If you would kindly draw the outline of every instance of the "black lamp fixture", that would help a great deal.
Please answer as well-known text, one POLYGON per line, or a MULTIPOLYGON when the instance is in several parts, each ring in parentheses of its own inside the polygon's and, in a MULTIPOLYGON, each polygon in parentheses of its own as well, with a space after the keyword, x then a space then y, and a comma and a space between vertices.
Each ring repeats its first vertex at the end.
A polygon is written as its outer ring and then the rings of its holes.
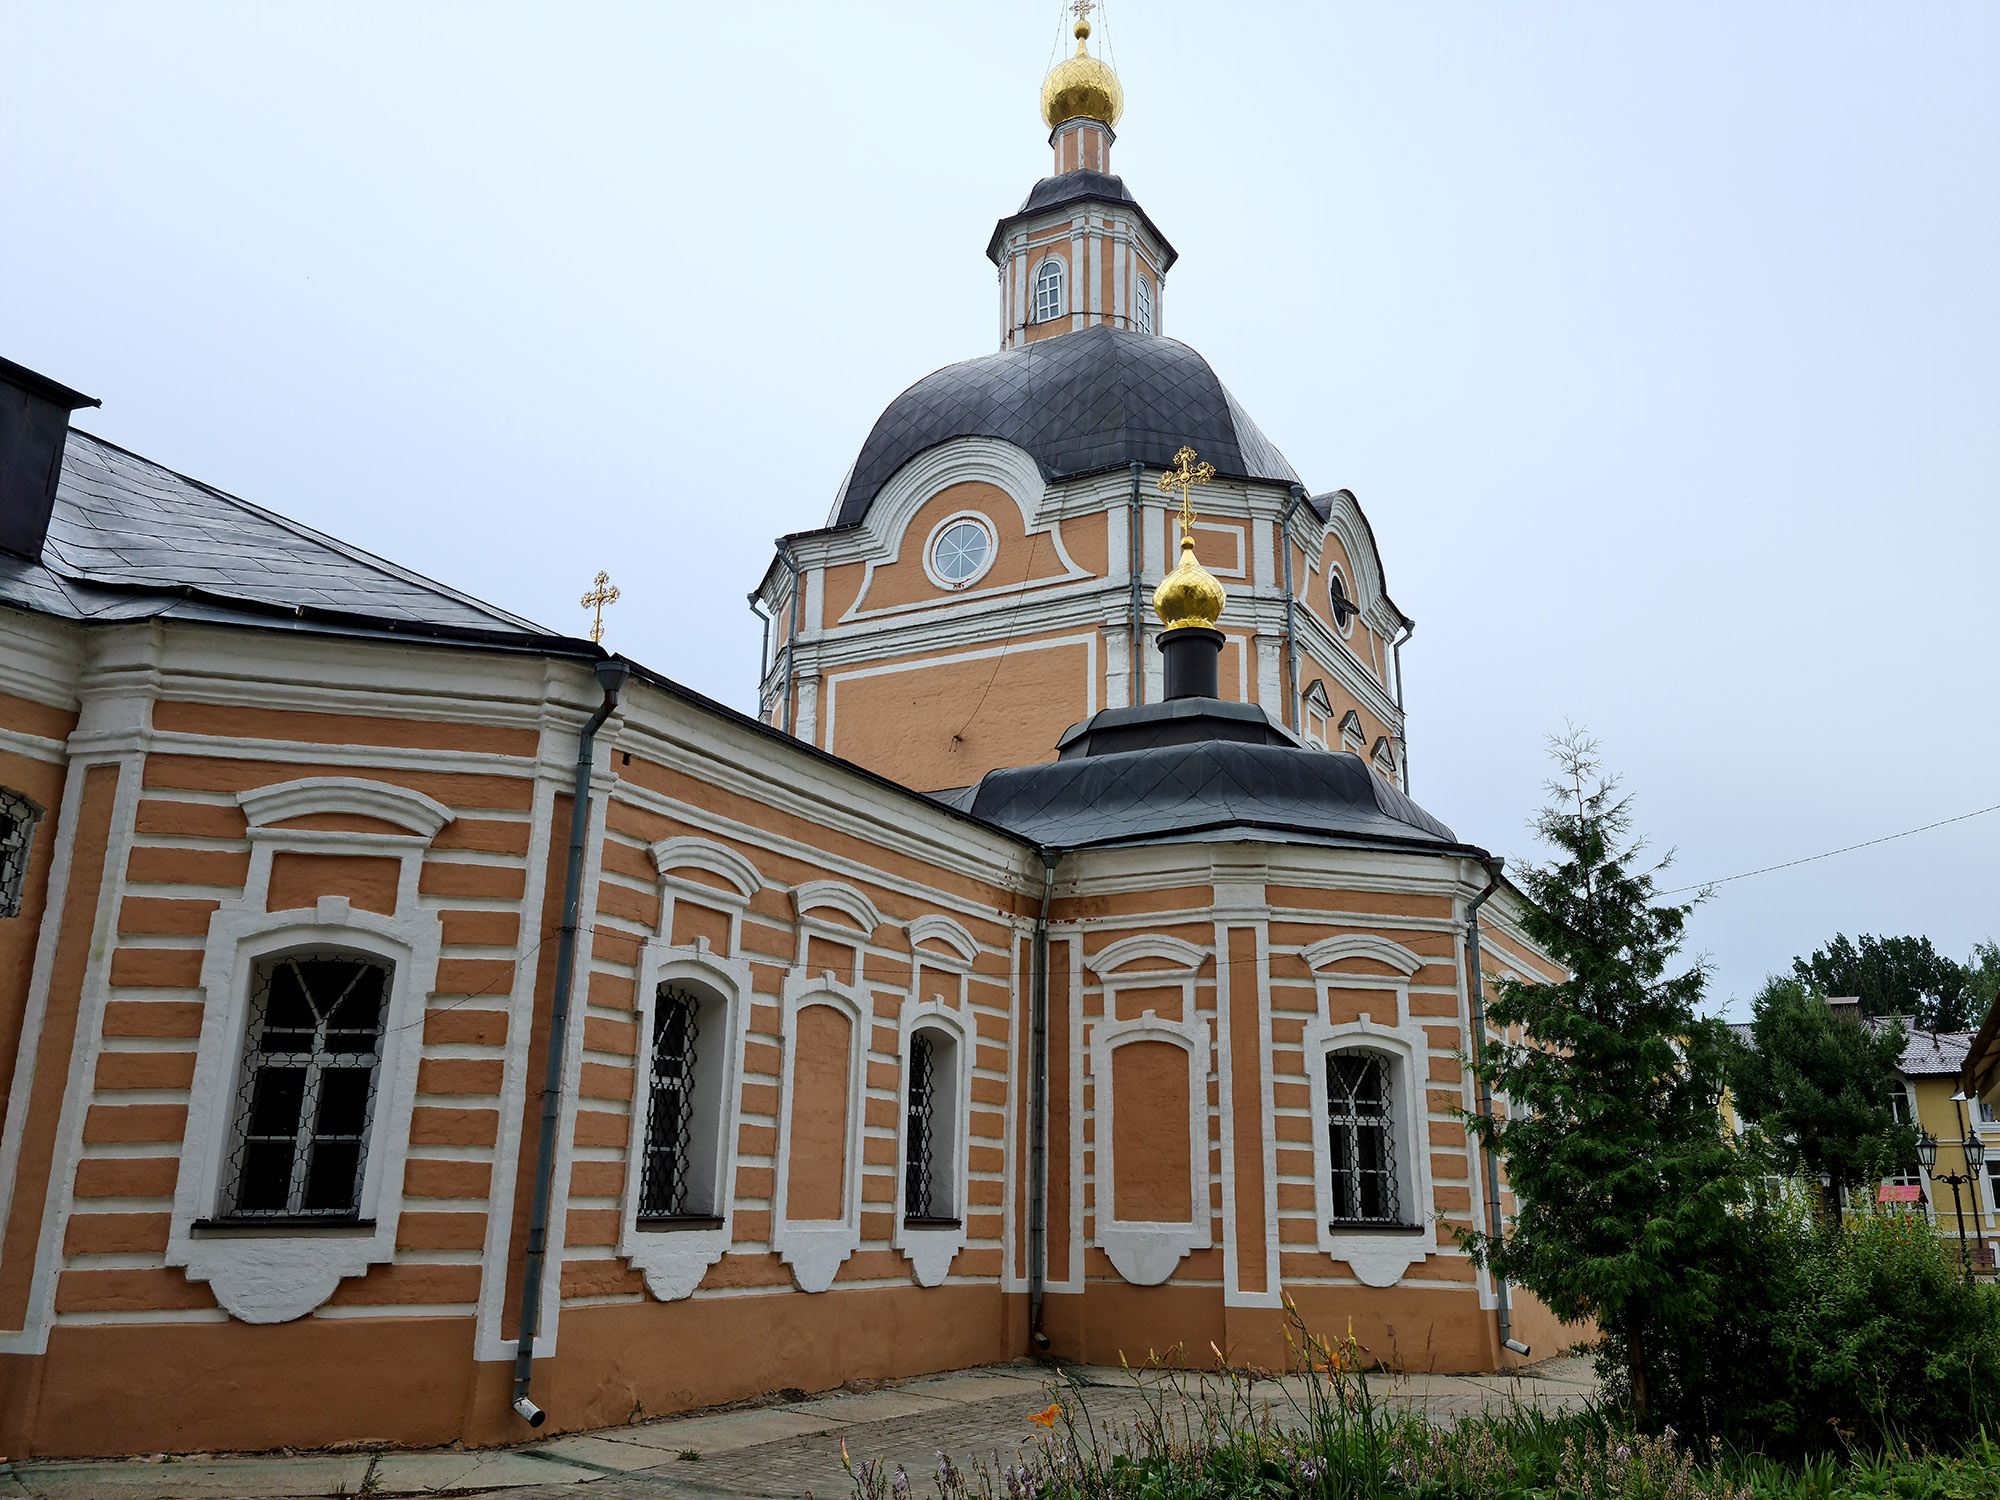
POLYGON ((1920 1130, 1916 1148, 1918 1160, 1923 1170, 1929 1174, 1936 1166, 1939 1142, 1926 1130, 1920 1130))
POLYGON ((1952 1096, 1959 1113, 1962 1135, 1960 1140, 1952 1143, 1961 1149, 1965 1171, 1953 1173, 1937 1173, 1936 1168, 1940 1142, 1925 1129, 1921 1129, 1916 1145, 1916 1153, 1922 1169, 1935 1182, 1951 1184, 1965 1275, 1969 1283, 1973 1276, 1971 1250, 1966 1238, 1961 1187, 1969 1189, 1975 1185, 1986 1154, 1985 1144, 1965 1122, 1963 1108, 1966 1097, 1962 1091, 1952 1096))

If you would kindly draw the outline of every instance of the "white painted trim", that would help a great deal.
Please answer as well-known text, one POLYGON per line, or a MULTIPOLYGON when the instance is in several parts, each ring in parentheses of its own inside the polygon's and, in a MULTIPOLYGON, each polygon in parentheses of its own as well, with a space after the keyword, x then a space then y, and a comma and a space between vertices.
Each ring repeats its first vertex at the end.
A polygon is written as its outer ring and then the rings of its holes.
MULTIPOLYGON (((656 868, 663 877, 681 868, 696 868, 721 876, 736 888, 739 905, 746 903, 763 887, 762 877, 755 865, 738 851, 713 839, 683 835, 656 842, 648 848, 656 868)), ((696 882, 679 882, 725 903, 730 899, 728 893, 696 882)), ((671 933, 669 928, 661 936, 671 933)))
POLYGON ((1426 960, 1403 945, 1376 934, 1350 933, 1330 937, 1306 946, 1301 952, 1311 968, 1318 971, 1346 959, 1367 959, 1396 969, 1406 978, 1423 967, 1426 960))
POLYGON ((980 511, 968 509, 952 513, 936 523, 927 535, 919 556, 925 575, 934 586, 947 593, 958 593, 968 590, 989 572, 997 560, 999 541, 996 529, 990 518, 980 511), (977 569, 966 577, 955 581, 945 578, 935 567, 935 552, 938 540, 946 529, 960 522, 969 522, 982 531, 986 539, 985 556, 977 569))
POLYGON ((937 999, 924 1001, 913 994, 905 998, 900 1014, 898 1038, 897 1141, 893 1245, 909 1260, 919 1286, 940 1286, 967 1238, 969 1137, 973 1055, 978 1040, 963 976, 955 1007, 937 999), (915 1227, 905 1223, 901 1190, 906 1179, 908 1152, 907 1136, 910 1041, 919 1028, 948 1032, 954 1043, 957 1065, 952 1099, 950 1179, 955 1200, 952 1206, 958 1221, 955 1227, 915 1227))
POLYGON ((305 778, 238 792, 236 799, 253 829, 304 816, 331 814, 370 817, 397 825, 429 841, 455 816, 451 809, 425 794, 381 781, 361 778, 324 776, 305 778))
POLYGON ((1023 641, 1005 641, 987 648, 863 667, 827 673, 827 726, 826 748, 839 754, 834 736, 837 689, 841 683, 851 680, 958 664, 970 661, 1080 645, 1085 649, 1086 718, 1097 711, 1097 636, 1094 632, 1023 641))
POLYGON ((435 986, 442 925, 438 913, 416 906, 412 873, 394 918, 353 909, 343 897, 321 897, 313 910, 262 911, 270 864, 266 854, 260 881, 253 853, 253 875, 244 900, 224 904, 210 918, 202 976, 204 1011, 165 1263, 185 1268, 189 1280, 204 1281, 229 1315, 252 1324, 295 1320, 325 1303, 342 1280, 394 1259, 426 1004, 435 986), (336 946, 386 960, 393 965, 359 1212, 372 1231, 314 1228, 196 1236, 191 1225, 215 1215, 231 1130, 249 1008, 249 975, 259 960, 305 946, 336 946))
MULTIPOLYGON (((1150 1008, 1138 1020, 1100 1022, 1093 1031, 1089 1050, 1095 1093, 1095 1193, 1096 1241, 1125 1280, 1138 1286, 1158 1285, 1169 1278, 1183 1256, 1212 1244, 1207 1106, 1209 1028, 1198 1016, 1179 1022, 1161 1020, 1150 1008), (1127 1221, 1116 1218, 1115 1119, 1113 1055, 1118 1047, 1140 1040, 1163 1041, 1186 1051, 1189 1091, 1188 1144, 1191 1218, 1185 1222, 1127 1221)), ((1106 1012, 1110 1014, 1114 1001, 1107 993, 1106 1012)), ((1080 1114, 1080 1095, 1072 1113, 1080 1114)))
POLYGON ((1371 1287, 1393 1286, 1434 1251, 1430 1133, 1418 1127, 1427 1121, 1427 1034, 1408 1017, 1407 991, 1397 997, 1402 1019, 1396 1027, 1380 1027, 1365 1012, 1358 1021, 1335 1026, 1326 1022, 1324 994, 1320 1011, 1306 1021, 1303 1042, 1311 1099, 1317 1243, 1322 1252, 1349 1265, 1357 1279, 1371 1287), (1328 1159, 1326 1057, 1329 1052, 1350 1049, 1375 1051, 1392 1062, 1392 1109, 1399 1134, 1396 1144, 1401 1176, 1399 1187, 1417 1227, 1411 1230, 1343 1231, 1332 1228, 1331 1164, 1328 1159))
POLYGON ((672 947, 662 936, 642 944, 634 992, 637 1026, 637 1050, 618 1251, 643 1276, 649 1293, 660 1302, 688 1298, 708 1271, 728 1250, 732 1242, 737 1148, 741 1128, 743 1055, 752 1000, 752 971, 746 959, 717 956, 702 939, 692 946, 672 947), (649 1103, 647 1092, 658 987, 676 980, 689 980, 718 995, 727 1011, 716 1105, 720 1111, 712 1146, 716 1212, 721 1225, 702 1229, 643 1229, 636 1223, 649 1103))
MULTIPOLYGON (((791 892, 795 911, 801 925, 811 927, 822 935, 831 935, 850 942, 855 941, 858 933, 821 919, 816 921, 808 914, 818 910, 831 909, 839 912, 859 927, 858 939, 866 942, 885 921, 880 912, 865 894, 845 882, 824 879, 802 883, 791 892)), ((802 931, 799 963, 804 964, 804 935, 802 931)))
POLYGON ((792 1270, 794 1282, 802 1292, 823 1292, 832 1286, 840 1266, 859 1247, 861 1162, 865 1101, 865 1062, 873 1016, 866 990, 839 982, 829 970, 815 977, 800 967, 788 972, 783 985, 780 1040, 784 1055, 772 1206, 772 1247, 792 1270), (816 1005, 830 1005, 848 1016, 851 1024, 847 1121, 840 1220, 793 1221, 786 1214, 798 1052, 797 1031, 799 1014, 816 1005))
POLYGON ((918 959, 934 966, 964 971, 976 960, 980 948, 971 933, 961 923, 940 914, 925 914, 905 925, 905 931, 913 953, 918 959), (925 942, 940 943, 953 951, 949 955, 920 947, 925 942))
POLYGON ((1089 968, 1103 980, 1126 964, 1145 959, 1165 959, 1174 966, 1167 969, 1152 969, 1118 976, 1119 986, 1127 986, 1190 978, 1208 957, 1209 950, 1165 934, 1142 933, 1113 942, 1085 960, 1089 968))

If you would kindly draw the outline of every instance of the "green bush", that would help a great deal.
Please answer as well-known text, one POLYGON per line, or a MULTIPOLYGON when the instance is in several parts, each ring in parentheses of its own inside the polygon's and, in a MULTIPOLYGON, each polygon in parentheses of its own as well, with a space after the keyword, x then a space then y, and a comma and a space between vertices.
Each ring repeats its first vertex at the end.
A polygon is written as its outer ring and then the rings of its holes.
MULTIPOLYGON (((1721 1439, 1740 1449, 1795 1456, 1902 1445, 1944 1451, 1969 1441, 2000 1414, 2000 1287, 1966 1284, 1957 1246, 1915 1213, 1870 1211, 1850 1217, 1837 1233, 1816 1226, 1804 1192, 1795 1191, 1743 1211, 1719 1251, 1717 1270, 1732 1291, 1713 1320, 1678 1326, 1659 1356, 1653 1399, 1656 1416, 1692 1437, 1721 1439)), ((1607 1401, 1621 1403, 1624 1355, 1614 1338, 1598 1352, 1607 1401)))

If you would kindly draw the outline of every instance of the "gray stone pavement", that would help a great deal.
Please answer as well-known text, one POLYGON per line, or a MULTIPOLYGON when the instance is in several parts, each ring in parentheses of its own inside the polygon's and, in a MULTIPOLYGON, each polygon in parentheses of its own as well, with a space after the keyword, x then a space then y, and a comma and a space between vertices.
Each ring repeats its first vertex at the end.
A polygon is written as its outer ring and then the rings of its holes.
MULTIPOLYGON (((1020 1362, 910 1380, 878 1388, 673 1417, 503 1449, 439 1450, 132 1460, 34 1461, 0 1465, 0 1500, 313 1500, 333 1496, 504 1496, 509 1500, 695 1500, 698 1496, 829 1500, 851 1491, 839 1458, 842 1440, 857 1462, 877 1457, 908 1468, 916 1495, 931 1493, 930 1477, 940 1449, 966 1465, 974 1458, 1009 1460, 1039 1431, 1030 1420, 1056 1389, 1053 1369, 1020 1362)), ((1520 1406, 1557 1410, 1581 1406, 1596 1392, 1588 1359, 1564 1355, 1506 1375, 1370 1377, 1371 1388, 1390 1406, 1418 1408, 1438 1418, 1520 1406)), ((1148 1377, 1146 1390, 1125 1371, 1070 1366, 1092 1425, 1117 1428, 1141 1414, 1150 1398, 1172 1410, 1198 1400, 1204 1383, 1190 1376, 1183 1395, 1148 1377)), ((1282 1423, 1302 1399, 1302 1377, 1255 1381, 1241 1397, 1282 1423)), ((1210 1379, 1205 1389, 1219 1395, 1224 1386, 1210 1379)))

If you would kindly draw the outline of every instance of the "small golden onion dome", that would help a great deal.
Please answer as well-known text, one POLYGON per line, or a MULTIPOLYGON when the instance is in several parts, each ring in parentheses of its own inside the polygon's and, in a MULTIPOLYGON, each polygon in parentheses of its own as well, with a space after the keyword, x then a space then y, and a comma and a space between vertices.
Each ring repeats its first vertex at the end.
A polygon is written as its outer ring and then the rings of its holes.
POLYGON ((1181 543, 1181 558, 1177 567, 1157 587, 1153 600, 1155 609, 1165 629, 1188 627, 1214 628, 1226 604, 1226 594, 1220 582, 1197 561, 1193 537, 1184 534, 1181 543))
POLYGON ((1122 85, 1108 63, 1087 53, 1086 42, 1091 30, 1087 18, 1076 22, 1077 52, 1050 71, 1042 87, 1041 112, 1046 125, 1052 130, 1073 119, 1090 118, 1114 127, 1123 111, 1122 85))

